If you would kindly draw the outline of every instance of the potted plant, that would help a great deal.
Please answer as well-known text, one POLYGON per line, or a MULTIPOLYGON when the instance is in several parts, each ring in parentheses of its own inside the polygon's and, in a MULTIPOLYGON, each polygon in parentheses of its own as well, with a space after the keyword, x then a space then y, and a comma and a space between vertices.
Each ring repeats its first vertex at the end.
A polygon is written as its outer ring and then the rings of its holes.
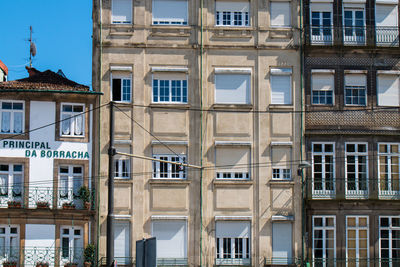
POLYGON ((49 263, 47 262, 37 262, 36 265, 36 267, 49 267, 49 263))
POLYGON ((95 245, 93 244, 88 244, 84 250, 83 257, 84 255, 84 263, 85 267, 89 267, 93 265, 94 265, 95 253, 95 245))
POLYGON ((13 261, 6 261, 4 262, 3 263, 3 267, 15 267, 17 266, 17 262, 13 261))
POLYGON ((37 201, 36 204, 37 208, 40 209, 45 209, 49 208, 49 203, 46 201, 37 201))
POLYGON ((71 262, 67 262, 69 263, 64 264, 64 267, 78 267, 78 263, 71 262))
POLYGON ((75 208, 75 204, 74 204, 71 202, 65 202, 62 204, 62 208, 68 210, 76 209, 75 208))
POLYGON ((17 201, 8 201, 8 208, 21 208, 22 206, 21 202, 17 201))
POLYGON ((78 190, 79 197, 83 202, 86 209, 90 209, 90 191, 87 186, 83 186, 78 190))

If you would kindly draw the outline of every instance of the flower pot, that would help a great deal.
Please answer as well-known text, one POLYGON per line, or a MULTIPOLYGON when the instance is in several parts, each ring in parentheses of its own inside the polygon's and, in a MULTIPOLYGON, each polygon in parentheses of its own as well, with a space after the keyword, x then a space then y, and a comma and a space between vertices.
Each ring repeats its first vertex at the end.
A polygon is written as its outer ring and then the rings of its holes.
POLYGON ((84 267, 91 267, 92 263, 90 262, 84 262, 84 267))
POLYGON ((78 264, 76 263, 67 263, 63 266, 66 267, 78 267, 78 264))
POLYGON ((17 265, 17 263, 15 262, 4 262, 3 265, 3 267, 16 267, 17 265))
POLYGON ((14 202, 8 202, 8 208, 21 208, 22 206, 21 202, 16 202, 12 201, 14 202))
POLYGON ((49 264, 47 263, 36 263, 36 267, 49 267, 49 264))
MULTIPOLYGON (((37 209, 48 209, 49 207, 49 203, 47 202, 37 202, 36 205, 37 209)), ((45 266, 40 266, 43 267, 47 267, 45 266)))
POLYGON ((85 209, 90 210, 91 204, 90 202, 84 202, 85 209))

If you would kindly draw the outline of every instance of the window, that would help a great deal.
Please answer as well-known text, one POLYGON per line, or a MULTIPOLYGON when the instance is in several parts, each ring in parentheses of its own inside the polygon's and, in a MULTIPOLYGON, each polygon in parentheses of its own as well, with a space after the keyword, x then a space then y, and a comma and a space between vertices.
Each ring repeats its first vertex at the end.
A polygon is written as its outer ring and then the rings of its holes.
POLYGON ((152 223, 152 236, 156 237, 157 247, 157 257, 158 265, 167 265, 168 262, 187 264, 186 257, 187 259, 187 222, 183 220, 154 220, 152 223))
POLYGON ((360 74, 345 74, 345 105, 361 106, 365 106, 366 104, 366 75, 360 74))
POLYGON ((82 204, 79 200, 79 190, 83 185, 83 167, 74 165, 63 165, 59 167, 59 206, 65 203, 70 203, 75 205, 82 204))
POLYGON ((291 7, 290 2, 272 1, 270 3, 270 25, 273 27, 290 27, 291 25, 291 7))
POLYGON ((61 104, 61 121, 62 119, 61 126, 62 124, 61 131, 61 135, 66 136, 83 137, 85 129, 84 130, 85 113, 84 115, 85 106, 81 104, 61 104))
POLYGON ((346 179, 346 196, 351 197, 368 197, 368 151, 366 143, 346 143, 345 145, 346 149, 345 153, 346 157, 346 173, 345 171, 346 179))
POLYGON ((400 261, 400 216, 379 216, 379 228, 380 232, 379 236, 380 242, 380 253, 379 257, 381 262, 381 266, 385 266, 392 267, 397 266, 400 261))
POLYGON ((376 1, 375 11, 376 33, 376 44, 384 46, 384 45, 397 46, 399 45, 398 36, 399 38, 398 23, 398 0, 392 1, 376 1))
POLYGON ((215 103, 220 104, 250 104, 250 74, 244 74, 220 73, 219 70, 216 70, 215 79, 215 103))
POLYGON ((311 80, 312 86, 312 105, 333 105, 334 97, 333 99, 334 93, 334 72, 329 70, 321 70, 321 72, 316 72, 319 70, 315 70, 312 74, 311 80))
POLYGON ((0 225, 0 258, 10 262, 14 261, 17 262, 19 261, 19 227, 15 225, 0 225))
POLYGON ((18 134, 23 132, 24 126, 24 102, 10 101, 0 101, 1 107, 1 133, 4 134, 10 133, 13 134, 18 134))
POLYGON ((275 179, 287 180, 291 180, 291 171, 290 169, 278 168, 273 168, 273 174, 272 178, 275 179))
POLYGON ((234 26, 238 27, 243 26, 250 26, 249 19, 249 1, 237 2, 239 1, 224 1, 220 0, 216 2, 216 16, 215 21, 217 26, 234 26))
POLYGON ((397 107, 400 106, 400 98, 399 89, 400 91, 399 75, 400 73, 388 71, 378 71, 377 80, 377 91, 378 97, 377 101, 379 106, 393 106, 397 107))
POLYGON ((291 147, 280 146, 271 144, 272 169, 272 179, 281 180, 290 180, 292 179, 291 170, 291 158, 292 160, 291 154, 292 152, 291 147))
POLYGON ((277 104, 292 105, 292 84, 291 79, 292 69, 271 69, 270 75, 271 97, 271 104, 277 104))
POLYGON ((400 196, 399 174, 400 170, 400 153, 399 149, 400 145, 399 143, 378 143, 378 164, 379 186, 379 194, 381 197, 390 196, 400 196))
POLYGON ((152 21, 153 25, 188 25, 188 0, 153 0, 152 5, 152 21))
POLYGON ((272 225, 272 264, 281 265, 287 265, 293 263, 292 254, 292 223, 288 222, 273 222, 272 225))
POLYGON ((355 8, 357 7, 344 6, 344 14, 343 18, 344 32, 344 43, 352 45, 365 45, 365 15, 364 4, 353 4, 361 7, 355 8))
POLYGON ((23 193, 24 169, 22 164, 0 164, 0 202, 3 204, 7 204, 8 201, 15 201, 22 202, 23 198, 22 199, 23 193))
POLYGON ((114 224, 114 257, 117 258, 118 264, 127 265, 131 264, 130 259, 130 225, 129 221, 116 220, 114 224))
POLYGON ((237 147, 221 146, 216 147, 216 179, 250 179, 250 148, 244 147, 237 147))
POLYGON ((115 24, 131 24, 132 22, 132 0, 112 0, 112 23, 115 24))
POLYGON ((171 73, 166 74, 160 73, 153 73, 153 103, 188 103, 188 93, 187 78, 186 74, 182 73, 183 74, 171 73))
POLYGON ((181 179, 185 179, 186 177, 186 173, 185 166, 170 163, 168 162, 186 163, 186 155, 178 154, 177 155, 173 154, 165 154, 161 155, 159 154, 155 154, 157 155, 153 155, 153 158, 164 161, 166 161, 167 162, 153 161, 153 178, 164 178, 181 179))
POLYGON ((123 77, 119 75, 113 75, 112 82, 112 101, 123 102, 127 102, 127 103, 131 102, 131 97, 132 93, 131 88, 131 79, 128 77, 123 77))
MULTIPOLYGON (((129 179, 131 171, 130 172, 131 166, 130 162, 131 162, 130 158, 127 156, 119 155, 115 155, 114 158, 114 162, 115 170, 114 177, 116 178, 125 179, 129 179)), ((129 146, 122 146, 116 148, 118 152, 126 153, 131 155, 131 151, 129 146)))
POLYGON ((250 222, 230 221, 216 221, 216 265, 222 265, 226 264, 229 265, 243 265, 250 264, 250 222))
POLYGON ((335 154, 334 147, 335 149, 334 143, 312 143, 312 157, 313 163, 312 168, 313 182, 312 186, 313 190, 313 196, 321 198, 333 197, 335 193, 335 164, 334 160, 335 154))
POLYGON ((61 236, 61 261, 62 265, 72 262, 76 263, 80 263, 83 256, 83 229, 79 227, 70 226, 66 226, 60 228, 61 236))
POLYGON ((335 260, 336 256, 336 227, 335 216, 313 216, 312 220, 313 220, 312 246, 313 252, 313 258, 314 266, 320 266, 324 267, 335 266, 336 264, 335 260))
POLYGON ((332 3, 311 3, 311 44, 317 44, 328 45, 332 44, 333 39, 333 35, 332 8, 332 3))
POLYGON ((369 244, 368 229, 369 225, 367 216, 346 216, 346 260, 349 266, 353 266, 357 267, 364 266, 368 266, 369 262, 369 244))

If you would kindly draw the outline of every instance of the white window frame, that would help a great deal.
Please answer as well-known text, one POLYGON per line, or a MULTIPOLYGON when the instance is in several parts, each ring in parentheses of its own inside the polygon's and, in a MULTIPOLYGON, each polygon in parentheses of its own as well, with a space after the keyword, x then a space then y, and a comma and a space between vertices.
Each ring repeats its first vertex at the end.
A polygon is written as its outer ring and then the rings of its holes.
POLYGON ((271 28, 291 28, 292 26, 292 1, 270 1, 269 10, 270 19, 269 23, 271 28), (275 3, 288 3, 289 5, 289 15, 288 13, 289 18, 289 20, 288 18, 289 24, 287 25, 282 25, 272 24, 271 18, 272 16, 272 5, 275 3))
POLYGON ((130 4, 129 12, 128 17, 130 20, 121 21, 117 20, 114 20, 114 9, 115 1, 117 0, 112 0, 111 15, 111 23, 114 24, 132 24, 132 0, 129 0, 130 4))
POLYGON ((152 102, 155 103, 171 103, 184 104, 188 103, 188 83, 187 78, 185 79, 156 79, 153 75, 152 86, 152 102), (163 96, 165 98, 169 98, 166 100, 161 100, 162 96, 161 97, 161 87, 160 85, 161 81, 166 82, 167 84, 168 92, 168 96, 163 96), (173 83, 179 83, 177 82, 181 83, 179 87, 174 86, 177 93, 179 91, 180 95, 176 94, 174 97, 173 92, 173 83), (177 98, 174 101, 173 98, 177 98))
POLYGON ((155 1, 153 0, 152 1, 152 25, 161 26, 167 25, 178 26, 187 26, 188 24, 188 19, 189 11, 188 13, 189 5, 189 1, 187 0, 182 0, 182 2, 186 2, 187 9, 186 12, 186 18, 173 18, 155 19, 153 16, 154 9, 155 5, 155 1))
POLYGON ((396 258, 393 258, 393 250, 397 250, 397 254, 398 252, 400 255, 400 248, 393 248, 392 242, 395 240, 399 240, 399 238, 395 238, 393 234, 393 230, 400 234, 400 225, 398 226, 393 226, 393 219, 396 219, 400 221, 400 216, 379 216, 379 251, 380 265, 383 266, 395 267, 400 261, 400 257, 396 258), (385 241, 383 240, 387 240, 388 244, 388 248, 384 248, 387 249, 389 253, 389 257, 387 258, 383 258, 382 253, 382 241, 385 241), (385 219, 384 218, 388 219, 388 226, 382 226, 381 223, 381 219, 385 219), (382 231, 388 231, 388 237, 386 238, 382 237, 382 231))
POLYGON ((292 180, 292 176, 291 169, 289 168, 272 168, 272 179, 275 180, 292 180))
POLYGON ((333 30, 334 32, 333 25, 333 0, 332 2, 326 3, 316 3, 311 2, 310 9, 310 34, 311 42, 312 44, 325 45, 331 45, 333 42, 333 30), (312 16, 314 12, 318 12, 319 14, 319 25, 314 27, 313 22, 313 18, 312 16), (330 13, 330 21, 329 26, 327 25, 323 25, 324 21, 323 14, 325 13, 330 13), (325 8, 318 8, 316 6, 321 4, 328 5, 330 5, 330 10, 328 11, 325 9, 326 10, 322 10, 325 8), (318 29, 319 33, 319 35, 313 34, 313 29, 318 29), (330 30, 330 34, 325 34, 324 30, 327 30, 327 28, 330 30))
POLYGON ((131 160, 128 158, 117 158, 114 160, 115 168, 115 176, 113 176, 117 179, 130 179, 131 167, 131 160))
POLYGON ((331 198, 335 197, 336 189, 335 181, 336 183, 335 170, 336 165, 335 162, 335 142, 312 142, 312 188, 313 198, 331 198), (323 189, 319 190, 315 189, 315 163, 314 156, 322 156, 321 169, 322 167, 321 174, 322 176, 321 181, 323 189), (326 165, 325 167, 326 161, 326 156, 332 156, 332 170, 333 168, 332 175, 333 177, 330 178, 332 186, 332 189, 326 189, 326 165), (323 152, 314 152, 314 145, 323 145, 323 152), (333 152, 325 152, 325 145, 333 145, 333 152))
POLYGON ((366 106, 367 104, 367 75, 365 74, 358 74, 359 76, 363 76, 365 80, 365 86, 361 85, 347 85, 346 82, 346 76, 356 75, 355 74, 351 72, 349 73, 345 73, 344 86, 344 102, 345 106, 366 106), (353 91, 364 91, 363 95, 359 94, 358 95, 358 96, 353 95, 353 91), (364 104, 360 103, 360 99, 364 98, 365 102, 364 104), (347 100, 348 96, 351 100, 351 103, 347 103, 347 100), (347 93, 348 89, 351 93, 349 96, 347 93), (356 98, 358 103, 353 103, 356 98))
POLYGON ((235 223, 235 222, 240 223, 245 223, 243 222, 249 223, 250 230, 248 238, 234 236, 230 237, 217 237, 220 235, 217 231, 217 224, 220 223, 229 222, 222 220, 218 220, 216 223, 215 240, 216 244, 215 251, 215 255, 216 265, 249 265, 251 260, 251 221, 229 221, 235 223), (226 239, 227 249, 230 242, 229 250, 225 254, 224 247, 224 242, 226 239), (242 249, 237 251, 236 245, 241 244, 242 249), (224 257, 229 256, 231 257, 224 257))
POLYGON ((70 263, 76 263, 80 264, 83 263, 83 253, 84 247, 83 245, 84 241, 83 228, 76 226, 66 226, 64 225, 60 227, 60 245, 61 249, 60 254, 60 264, 65 265, 63 264, 70 263), (64 255, 64 246, 63 241, 64 237, 68 239, 68 255, 66 258, 64 255), (68 230, 68 233, 64 233, 64 230, 68 230), (78 229, 79 234, 74 233, 78 229), (79 242, 78 247, 76 242, 79 242))
POLYGON ((271 105, 293 105, 293 88, 292 73, 292 69, 290 68, 272 68, 270 71, 270 91, 271 97, 270 101, 271 105), (290 83, 289 93, 288 97, 285 97, 287 92, 283 92, 284 97, 282 102, 276 103, 274 101, 274 94, 282 94, 282 92, 280 91, 276 91, 276 90, 281 88, 276 88, 274 93, 273 83, 274 77, 289 77, 289 85, 290 83), (288 101, 290 102, 286 102, 286 99, 290 100, 288 101))
POLYGON ((115 102, 124 103, 131 103, 132 101, 132 75, 124 74, 126 75, 116 74, 111 74, 111 78, 110 85, 111 83, 110 92, 110 99, 115 102), (114 84, 114 79, 116 79, 120 80, 121 87, 120 88, 120 100, 114 100, 114 87, 113 82, 114 84), (123 92, 126 88, 126 86, 129 86, 129 92, 123 92), (129 85, 124 85, 125 82, 129 82, 129 85), (127 96, 129 97, 124 97, 127 96))
MULTIPOLYGON (((356 267, 365 266, 369 266, 369 217, 365 215, 348 215, 345 217, 346 223, 346 267, 347 265, 348 267, 349 263, 354 263, 356 267), (359 258, 360 249, 359 245, 360 239, 360 231, 364 231, 365 229, 367 233, 367 247, 366 245, 367 253, 367 258, 363 261, 360 262, 360 256, 359 258), (356 245, 355 249, 356 251, 356 258, 354 259, 349 259, 348 251, 349 249, 349 238, 348 231, 353 229, 356 233, 355 241, 356 245), (355 218, 356 220, 356 226, 348 226, 348 219, 350 218, 355 218), (367 226, 360 226, 359 223, 359 219, 362 218, 366 218, 367 222, 367 226)), ((352 264, 349 266, 353 266, 352 264)))
POLYGON ((361 4, 357 4, 357 7, 352 6, 344 3, 343 6, 343 15, 342 13, 343 21, 343 43, 346 45, 365 45, 366 39, 366 10, 365 3, 361 4), (351 27, 346 27, 345 24, 345 11, 351 11, 352 13, 352 23, 351 27), (362 11, 363 13, 363 24, 364 25, 360 26, 355 25, 356 20, 355 15, 357 11, 362 11), (351 29, 352 33, 352 35, 346 35, 346 29, 351 29), (357 35, 360 31, 359 27, 361 27, 362 35, 357 35))
MULTIPOLYGON (((336 71, 332 70, 327 69, 329 70, 312 70, 311 79, 311 101, 310 101, 312 105, 316 105, 323 106, 323 105, 328 106, 333 106, 335 103, 335 72, 336 71), (314 77, 319 75, 329 75, 333 77, 333 87, 329 90, 313 90, 314 77), (328 95, 323 96, 324 98, 324 102, 326 103, 314 103, 314 96, 315 92, 319 92, 318 95, 322 92, 331 92, 331 96, 327 96, 328 95), (327 99, 330 97, 332 98, 332 103, 327 103, 327 99)), ((321 96, 317 95, 318 99, 321 99, 321 96)))
MULTIPOLYGON (((392 179, 393 181, 393 175, 392 168, 387 168, 388 166, 392 166, 392 158, 396 157, 398 163, 397 168, 400 168, 400 143, 382 143, 384 142, 376 144, 378 145, 377 151, 378 157, 378 177, 379 197, 384 198, 400 198, 400 184, 399 186, 399 190, 393 190, 392 179), (384 168, 388 170, 387 176, 385 180, 387 181, 387 186, 388 190, 382 190, 381 185, 381 172, 380 168, 381 164, 381 156, 385 156, 386 161, 387 159, 387 164, 385 164, 386 168, 384 168), (387 146, 388 151, 391 151, 391 146, 393 145, 397 145, 398 147, 398 151, 397 153, 393 153, 389 152, 389 153, 382 152, 379 150, 381 145, 383 145, 387 146)), ((400 175, 398 172, 397 174, 398 178, 397 182, 399 185, 400 181, 400 175)))
POLYGON ((329 267, 327 266, 336 266, 336 217, 333 215, 316 215, 312 216, 312 227, 313 225, 312 234, 312 253, 313 261, 314 267, 316 262, 319 264, 317 266, 329 267), (323 258, 319 261, 318 262, 315 258, 315 250, 317 249, 315 246, 315 230, 323 231, 322 232, 322 244, 323 258), (327 258, 327 246, 326 248, 327 240, 327 231, 333 231, 334 236, 333 241, 334 239, 333 254, 334 252, 333 258, 333 262, 330 262, 327 258), (317 218, 321 218, 322 220, 323 225, 321 226, 315 226, 315 219, 317 218), (333 219, 334 225, 335 226, 327 226, 327 222, 326 224, 327 219, 333 219))
POLYGON ((84 166, 82 165, 60 164, 58 167, 58 180, 59 184, 58 189, 58 197, 59 207, 61 207, 63 203, 72 203, 76 205, 78 204, 82 204, 79 197, 79 191, 80 187, 84 186, 84 166), (62 176, 67 177, 67 187, 62 186, 61 181, 62 176), (74 168, 81 168, 81 173, 74 173, 74 168), (61 172, 61 168, 68 168, 68 173, 61 172), (77 189, 76 185, 80 185, 77 189))
POLYGON ((0 134, 21 134, 25 132, 25 102, 23 101, 7 100, 3 100, 1 101, 0 102, 0 111, 1 115, 0 118, 0 134), (9 131, 3 131, 4 129, 3 121, 6 113, 10 113, 9 118, 10 116, 8 125, 9 131), (20 114, 21 118, 21 123, 20 127, 21 129, 20 131, 16 131, 16 127, 15 122, 16 118, 16 114, 20 114), (11 109, 9 109, 3 108, 3 104, 4 104, 7 103, 11 104, 11 109), (14 104, 22 104, 22 109, 14 109, 14 104))
POLYGON ((346 190, 346 198, 367 198, 368 196, 369 179, 368 158, 368 142, 345 142, 345 168, 346 190), (354 169, 355 167, 354 174, 355 176, 354 181, 355 189, 351 190, 349 188, 349 169, 348 171, 349 164, 348 157, 354 157, 354 169), (365 176, 364 181, 360 181, 360 174, 359 170, 360 166, 360 158, 365 157, 365 176), (359 145, 365 145, 367 151, 363 152, 357 152, 359 145), (356 152, 349 152, 347 145, 354 145, 356 152), (361 183, 365 183, 365 190, 360 189, 361 183))
POLYGON ((85 117, 86 112, 84 104, 72 103, 61 103, 60 108, 60 121, 61 119, 60 127, 60 136, 65 137, 84 137, 85 135, 85 117), (69 135, 68 133, 64 133, 64 125, 66 125, 69 124, 69 135), (72 107, 72 111, 63 111, 64 106, 70 106, 72 107), (82 112, 78 112, 74 111, 74 107, 78 107, 82 108, 82 112), (77 125, 78 125, 81 124, 81 133, 76 132, 78 128, 77 125))
MULTIPOLYGON (((153 179, 186 179, 186 167, 181 165, 169 163, 166 163, 158 161, 153 161, 153 179), (162 172, 161 174, 161 170, 162 166, 167 167, 167 172, 162 172), (173 172, 175 168, 176 172, 173 172)), ((179 155, 171 154, 153 154, 153 158, 158 159, 174 162, 181 163, 186 163, 186 154, 177 154, 179 155)))
MULTIPOLYGON (((250 26, 250 1, 249 1, 244 0, 240 2, 247 2, 248 4, 248 9, 249 11, 244 11, 236 10, 238 11, 226 10, 219 10, 216 6, 215 9, 215 25, 219 27, 248 27, 250 26)), ((217 4, 218 0, 214 2, 217 7, 217 4)), ((230 1, 221 1, 224 2, 232 2, 230 1)))
POLYGON ((7 201, 17 201, 22 203, 23 199, 24 191, 24 164, 16 163, 0 163, 0 165, 4 165, 8 166, 8 171, 2 171, 0 168, 0 206, 7 206, 7 201), (18 174, 20 177, 20 184, 15 178, 18 174), (21 171, 15 169, 16 166, 21 166, 21 171), (3 179, 6 175, 8 180, 3 179))
POLYGON ((0 258, 2 262, 6 261, 13 262, 19 262, 19 252, 20 242, 20 229, 19 225, 6 225, 2 224, 4 225, 0 225, 0 228, 4 228, 5 233, 0 233, 0 238, 4 238, 4 247, 2 247, 0 242, 0 258), (11 233, 11 229, 16 229, 17 233, 11 233), (13 241, 12 240, 14 237, 15 239, 16 246, 12 245, 13 241))

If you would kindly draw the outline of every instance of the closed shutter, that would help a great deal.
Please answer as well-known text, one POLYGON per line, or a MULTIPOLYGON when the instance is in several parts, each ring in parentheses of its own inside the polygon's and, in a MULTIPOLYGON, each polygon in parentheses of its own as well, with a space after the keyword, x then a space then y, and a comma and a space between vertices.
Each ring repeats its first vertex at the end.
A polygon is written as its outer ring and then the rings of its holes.
POLYGON ((121 23, 125 24, 132 23, 132 0, 113 0, 112 3, 112 23, 121 23))
POLYGON ((246 74, 215 74, 215 85, 216 89, 215 96, 215 103, 236 104, 250 104, 250 75, 246 74))
POLYGON ((333 9, 332 4, 333 3, 311 3, 311 11, 326 12, 332 12, 333 9))
POLYGON ((272 223, 272 258, 273 264, 292 264, 292 224, 285 222, 280 222, 278 223, 272 223))
POLYGON ((270 9, 270 22, 271 26, 284 27, 289 27, 291 24, 291 17, 290 2, 271 2, 270 9))
POLYGON ((186 24, 188 19, 188 0, 153 0, 152 12, 153 18, 153 23, 156 21, 160 21, 179 22, 179 24, 186 24))
POLYGON ((380 74, 382 75, 378 75, 377 87, 378 93, 378 105, 381 106, 400 106, 399 93, 399 76, 397 75, 386 75, 380 74))
POLYGON ((333 91, 334 87, 334 75, 332 74, 312 74, 312 90, 321 91, 333 91))
POLYGON ((114 255, 119 265, 120 264, 128 264, 130 260, 129 258, 130 256, 130 223, 128 222, 115 222, 114 227, 114 255))
POLYGON ((234 221, 217 221, 216 224, 216 238, 250 238, 250 222, 234 221))
POLYGON ((237 2, 239 1, 216 1, 216 11, 219 12, 249 12, 249 1, 237 2))
POLYGON ((360 74, 346 74, 345 77, 345 86, 362 86, 366 87, 366 75, 360 74))
POLYGON ((272 163, 273 167, 278 168, 292 169, 291 168, 291 148, 285 147, 273 146, 271 147, 272 151, 272 163))
POLYGON ((375 10, 375 14, 376 26, 379 27, 397 27, 398 25, 398 7, 397 5, 387 4, 377 4, 375 10))
POLYGON ((271 104, 291 104, 292 102, 292 92, 291 79, 291 75, 283 75, 287 73, 285 69, 282 73, 281 71, 283 70, 271 70, 270 82, 271 90, 271 104))
MULTIPOLYGON (((216 171, 222 173, 222 172, 235 173, 249 173, 250 155, 250 147, 224 147, 220 146, 216 148, 216 171)), ((245 178, 247 177, 242 177, 245 178)))
POLYGON ((153 221, 152 223, 153 231, 152 235, 156 237, 157 245, 157 258, 187 258, 187 236, 186 221, 172 220, 161 220, 159 221, 153 221))

